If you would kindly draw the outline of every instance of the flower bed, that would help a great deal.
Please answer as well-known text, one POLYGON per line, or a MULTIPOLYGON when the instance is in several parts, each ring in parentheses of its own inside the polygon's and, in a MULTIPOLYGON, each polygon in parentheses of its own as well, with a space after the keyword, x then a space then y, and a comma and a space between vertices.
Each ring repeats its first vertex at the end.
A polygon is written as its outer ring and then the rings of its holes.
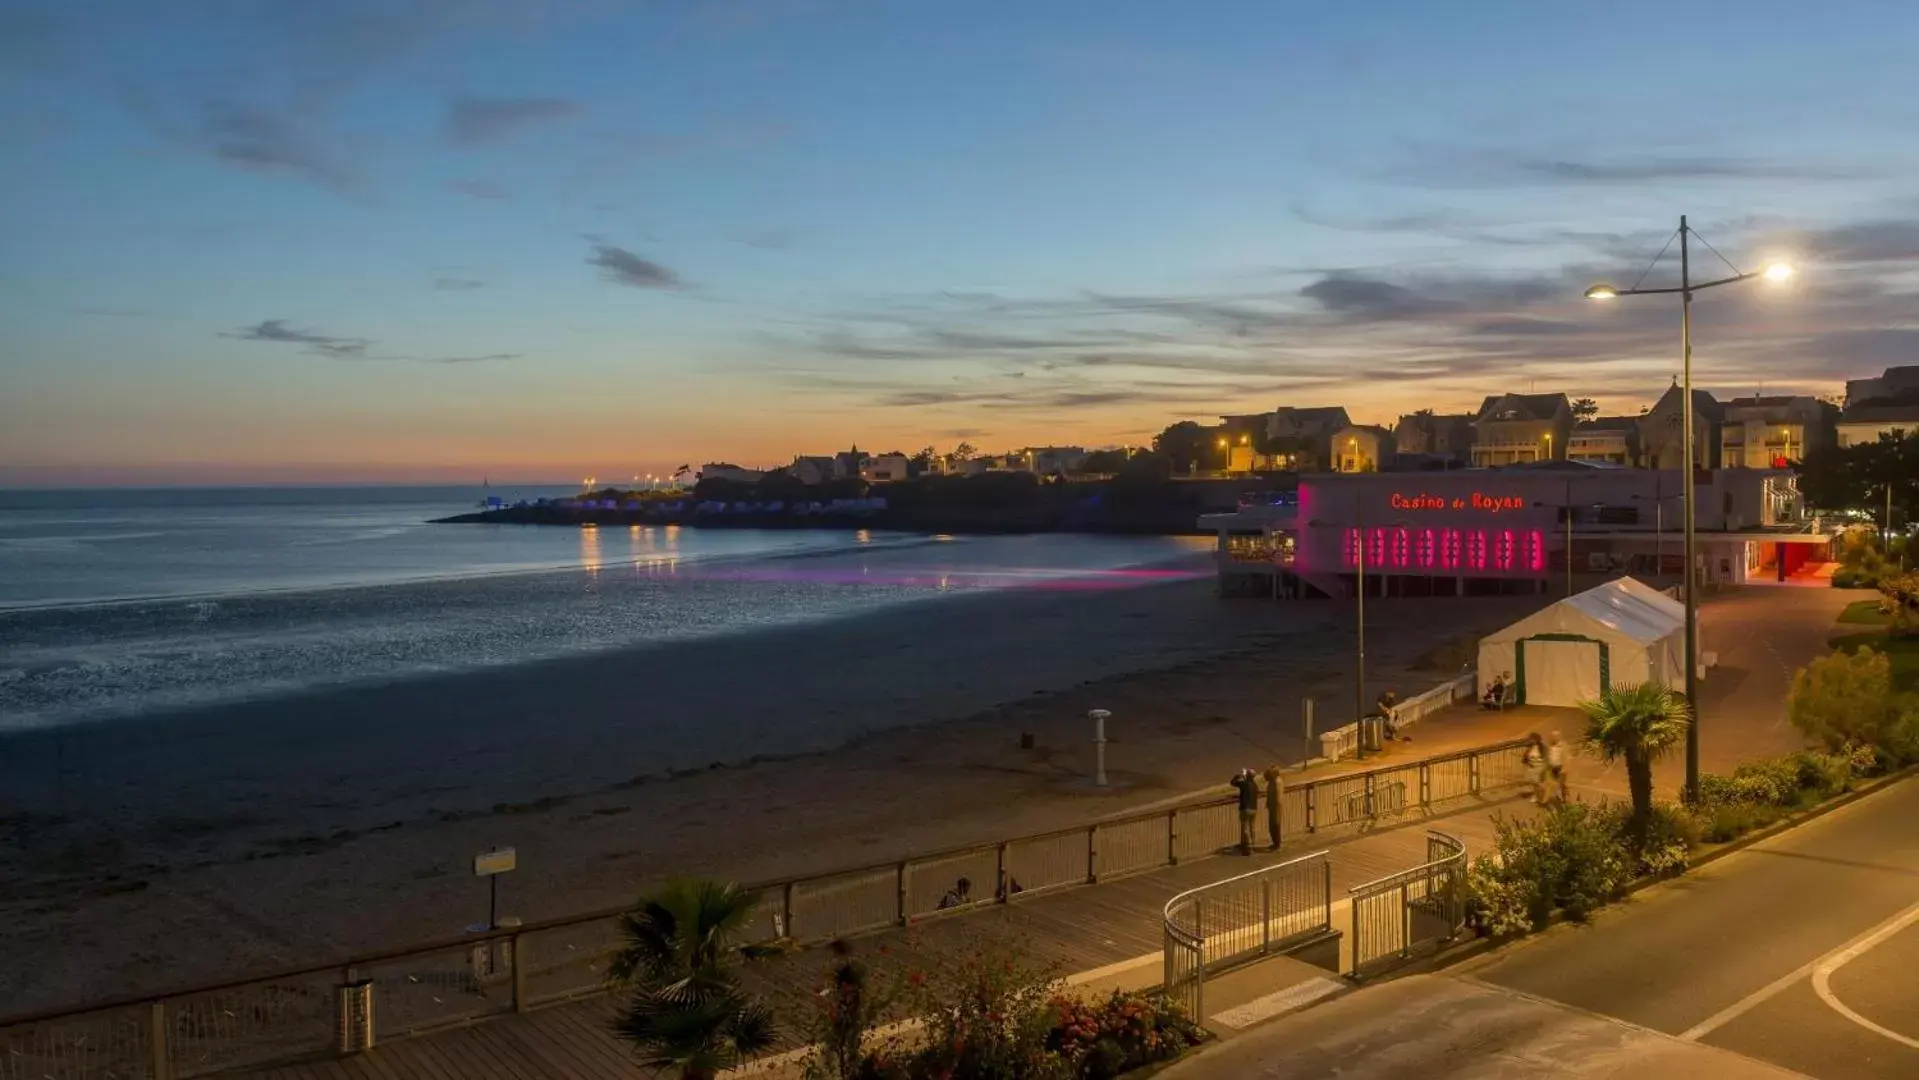
POLYGON ((813 1055, 805 1069, 809 1080, 1106 1080, 1172 1060, 1203 1041, 1207 1034, 1164 995, 1117 992, 1096 1001, 1072 995, 1049 969, 1030 962, 1010 943, 981 940, 963 951, 932 958, 933 968, 873 971, 840 945, 841 956, 820 993, 813 1055), (881 1025, 883 1017, 909 1015, 911 1021, 881 1025))

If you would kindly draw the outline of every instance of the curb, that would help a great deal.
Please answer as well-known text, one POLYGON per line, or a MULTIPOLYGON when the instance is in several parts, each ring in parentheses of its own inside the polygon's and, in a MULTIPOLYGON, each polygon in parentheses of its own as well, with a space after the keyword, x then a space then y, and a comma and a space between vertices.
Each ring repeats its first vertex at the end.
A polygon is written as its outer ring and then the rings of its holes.
MULTIPOLYGON (((1621 899, 1656 885, 1685 877, 1691 872, 1780 834, 1812 821, 1902 781, 1919 775, 1919 764, 1914 764, 1885 775, 1812 807, 1797 811, 1771 824, 1704 851, 1677 873, 1637 878, 1625 887, 1621 899)), ((1479 960, 1505 947, 1533 940, 1573 920, 1562 911, 1556 910, 1549 918, 1546 927, 1530 933, 1497 938, 1477 937, 1375 977, 1360 985, 1374 985, 1407 975, 1432 973, 1479 960)))

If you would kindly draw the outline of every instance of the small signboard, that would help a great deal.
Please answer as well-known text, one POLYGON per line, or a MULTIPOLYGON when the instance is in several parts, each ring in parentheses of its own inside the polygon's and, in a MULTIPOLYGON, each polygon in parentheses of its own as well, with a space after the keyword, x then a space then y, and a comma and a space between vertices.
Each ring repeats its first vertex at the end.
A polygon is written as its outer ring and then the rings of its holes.
POLYGON ((513 871, 516 867, 516 849, 509 847, 479 854, 474 858, 474 876, 487 877, 513 871))

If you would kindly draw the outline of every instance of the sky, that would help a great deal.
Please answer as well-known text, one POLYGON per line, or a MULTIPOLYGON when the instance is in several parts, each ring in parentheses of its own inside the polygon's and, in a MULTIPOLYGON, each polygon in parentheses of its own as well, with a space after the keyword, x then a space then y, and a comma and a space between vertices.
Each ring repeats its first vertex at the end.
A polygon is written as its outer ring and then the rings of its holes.
POLYGON ((1919 6, 1899 3, 1361 3, 826 0, 0 0, 0 485, 607 479, 717 460, 764 466, 836 450, 1140 444, 1171 421, 1337 403, 1367 423, 1422 407, 1464 411, 1492 392, 1557 389, 1627 414, 1654 400, 1678 371, 1678 304, 1671 296, 1583 302, 1587 284, 1677 281, 1676 219, 1690 214, 1695 276, 1717 276, 1789 257, 1800 272, 1782 288, 1750 281, 1698 296, 1694 379, 1716 393, 1839 393, 1844 379, 1919 360, 1919 139, 1919 6))

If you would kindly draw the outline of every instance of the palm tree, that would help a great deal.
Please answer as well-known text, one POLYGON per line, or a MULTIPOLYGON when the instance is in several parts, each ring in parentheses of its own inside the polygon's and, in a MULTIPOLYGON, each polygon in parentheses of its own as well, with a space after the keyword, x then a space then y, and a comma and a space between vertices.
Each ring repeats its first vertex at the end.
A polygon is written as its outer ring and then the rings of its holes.
POLYGON ((1633 807, 1633 825, 1640 830, 1650 818, 1653 798, 1652 763, 1683 742, 1691 720, 1689 708, 1683 697, 1661 682, 1650 682, 1613 686, 1596 699, 1578 703, 1589 720, 1585 738, 1588 745, 1604 762, 1624 761, 1633 807))
POLYGON ((646 1067, 687 1080, 707 1080, 771 1046, 776 1035, 770 1012, 740 989, 727 962, 752 921, 757 899, 736 885, 697 880, 672 881, 619 919, 625 946, 612 957, 608 978, 632 989, 632 996, 614 1024, 615 1032, 638 1048, 646 1067))

